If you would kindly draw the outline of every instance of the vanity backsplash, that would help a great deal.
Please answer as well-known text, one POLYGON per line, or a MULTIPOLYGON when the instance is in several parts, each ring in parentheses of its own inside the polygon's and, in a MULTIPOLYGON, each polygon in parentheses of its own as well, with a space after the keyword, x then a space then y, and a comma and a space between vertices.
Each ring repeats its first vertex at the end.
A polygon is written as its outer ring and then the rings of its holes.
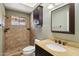
POLYGON ((48 38, 54 41, 54 42, 59 44, 72 46, 74 47, 78 47, 79 49, 79 43, 77 42, 72 41, 64 39, 59 37, 55 37, 52 36, 48 38))

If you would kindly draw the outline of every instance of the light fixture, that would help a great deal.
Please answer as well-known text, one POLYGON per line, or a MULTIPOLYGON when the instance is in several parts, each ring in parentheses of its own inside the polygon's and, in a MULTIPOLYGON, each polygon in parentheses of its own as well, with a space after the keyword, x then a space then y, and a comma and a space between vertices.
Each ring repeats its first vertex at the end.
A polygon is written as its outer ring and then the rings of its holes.
POLYGON ((49 4, 47 8, 50 9, 54 8, 54 5, 53 4, 49 4))
POLYGON ((33 7, 38 3, 20 3, 26 6, 33 7))
POLYGON ((57 6, 63 3, 54 3, 55 6, 57 6))

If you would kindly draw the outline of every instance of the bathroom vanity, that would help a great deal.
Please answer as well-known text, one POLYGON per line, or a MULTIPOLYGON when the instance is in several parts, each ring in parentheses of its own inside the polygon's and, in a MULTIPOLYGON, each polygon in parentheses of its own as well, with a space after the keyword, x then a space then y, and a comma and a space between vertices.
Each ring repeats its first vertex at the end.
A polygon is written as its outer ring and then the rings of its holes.
POLYGON ((54 56, 48 52, 36 44, 35 47, 36 47, 35 54, 37 56, 54 56))
MULTIPOLYGON (((42 40, 38 42, 34 43, 36 44, 36 51, 35 52, 36 56, 79 56, 79 55, 78 51, 79 53, 79 48, 74 46, 64 45, 58 44, 53 41, 53 40, 48 39, 46 40, 42 40), (51 48, 47 47, 48 44, 52 44, 53 45, 54 44, 53 48, 51 48), (55 46, 55 44, 56 44, 56 45, 55 46), (57 47, 57 45, 58 45, 58 46, 57 47), (58 49, 59 49, 59 50, 58 51, 58 49)), ((52 46, 51 45, 51 47, 52 47, 52 46)))
MULTIPOLYGON (((64 39, 60 40, 62 39, 59 40, 59 38, 57 39, 52 39, 54 40, 48 39, 42 40, 38 42, 35 42, 36 46, 36 53, 35 51, 36 55, 37 56, 79 56, 79 52, 78 54, 79 50, 79 43, 74 41, 74 42, 68 40, 69 41, 64 42, 63 40, 67 40, 66 39, 65 39, 62 37, 60 37, 64 39)), ((74 35, 75 33, 75 4, 73 3, 68 3, 70 4, 66 4, 56 7, 58 8, 54 8, 51 12, 51 32, 56 33, 62 33, 66 34, 64 33, 74 35)), ((53 36, 55 36, 54 34, 53 36)))

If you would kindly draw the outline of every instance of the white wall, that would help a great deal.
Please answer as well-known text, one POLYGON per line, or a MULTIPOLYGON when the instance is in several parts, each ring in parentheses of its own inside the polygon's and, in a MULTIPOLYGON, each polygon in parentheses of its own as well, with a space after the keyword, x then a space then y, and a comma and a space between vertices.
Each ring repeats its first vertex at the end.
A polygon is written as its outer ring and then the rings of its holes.
MULTIPOLYGON (((4 54, 3 53, 3 28, 0 28, 0 55, 4 54)), ((3 5, 4 4, 0 4, 0 19, 3 20, 4 20, 5 16, 5 9, 3 5)))
POLYGON ((46 39, 51 35, 52 35, 51 30, 51 19, 49 10, 47 8, 48 4, 47 3, 43 3, 45 4, 42 4, 43 8, 43 21, 42 34, 43 38, 46 39))

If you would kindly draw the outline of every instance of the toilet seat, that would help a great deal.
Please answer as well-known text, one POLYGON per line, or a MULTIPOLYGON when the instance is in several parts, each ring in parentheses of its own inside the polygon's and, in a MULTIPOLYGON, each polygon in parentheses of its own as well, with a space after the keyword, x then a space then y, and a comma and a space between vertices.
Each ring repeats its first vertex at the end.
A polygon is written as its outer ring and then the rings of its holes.
POLYGON ((30 56, 34 53, 35 49, 35 46, 28 46, 24 48, 23 51, 23 55, 26 56, 30 56))
POLYGON ((29 52, 35 50, 35 47, 33 46, 28 46, 24 48, 23 51, 29 52))

